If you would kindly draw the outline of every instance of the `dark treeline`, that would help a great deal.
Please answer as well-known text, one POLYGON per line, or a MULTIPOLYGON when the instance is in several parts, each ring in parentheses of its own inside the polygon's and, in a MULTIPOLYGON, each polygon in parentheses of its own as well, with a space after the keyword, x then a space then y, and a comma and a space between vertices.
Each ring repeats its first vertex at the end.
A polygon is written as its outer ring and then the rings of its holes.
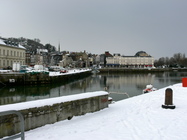
POLYGON ((39 49, 47 49, 49 53, 53 52, 57 51, 56 50, 55 46, 52 45, 48 43, 49 44, 43 45, 40 40, 41 39, 34 38, 36 39, 29 39, 21 37, 19 38, 8 38, 8 40, 15 42, 17 42, 21 45, 25 47, 27 51, 32 52, 32 54, 36 54, 38 48, 39 49))
POLYGON ((174 56, 170 58, 168 57, 162 57, 157 60, 156 59, 154 63, 155 67, 164 67, 162 66, 167 67, 182 68, 187 67, 187 57, 186 59, 185 54, 179 53, 177 53, 173 55, 174 56))

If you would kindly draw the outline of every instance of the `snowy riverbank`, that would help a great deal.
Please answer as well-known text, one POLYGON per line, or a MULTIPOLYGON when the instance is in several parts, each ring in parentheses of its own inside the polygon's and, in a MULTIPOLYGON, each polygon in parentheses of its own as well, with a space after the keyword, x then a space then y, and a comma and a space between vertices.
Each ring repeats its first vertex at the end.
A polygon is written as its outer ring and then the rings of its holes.
POLYGON ((64 71, 60 73, 60 72, 47 71, 41 70, 35 70, 27 71, 26 73, 16 72, 12 71, 0 70, 0 86, 8 86, 27 85, 37 85, 46 84, 61 83, 69 81, 69 82, 75 80, 81 79, 88 76, 92 74, 92 70, 87 68, 88 69, 84 68, 85 69, 70 69, 65 72, 64 71))
POLYGON ((55 72, 51 72, 50 71, 49 76, 53 76, 66 75, 78 73, 80 73, 84 72, 91 71, 91 69, 69 69, 71 70, 67 70, 69 71, 65 73, 55 72))
POLYGON ((43 127, 26 132, 25 136, 26 140, 31 140, 35 139, 40 140, 57 140, 61 139, 66 140, 105 140, 154 140, 186 140, 187 134, 187 124, 186 126, 187 118, 187 88, 183 87, 182 88, 182 84, 178 84, 168 87, 173 89, 173 102, 177 108, 173 110, 171 109, 165 109, 161 108, 161 105, 164 104, 165 96, 165 88, 155 91, 151 93, 145 94, 120 101, 110 105, 109 108, 103 110, 95 113, 90 113, 85 115, 72 118, 72 120, 67 120, 56 123, 51 125, 47 125, 43 127))
MULTIPOLYGON (((55 72, 51 72, 43 70, 35 70, 27 71, 27 73, 38 72, 38 73, 41 72, 49 72, 49 76, 52 76, 65 75, 77 73, 83 73, 81 72, 91 71, 91 69, 87 68, 83 68, 85 69, 71 69, 69 70, 65 73, 55 72)), ((14 72, 11 70, 0 70, 0 73, 7 73, 5 74, 12 73, 21 73, 19 72, 14 72)))

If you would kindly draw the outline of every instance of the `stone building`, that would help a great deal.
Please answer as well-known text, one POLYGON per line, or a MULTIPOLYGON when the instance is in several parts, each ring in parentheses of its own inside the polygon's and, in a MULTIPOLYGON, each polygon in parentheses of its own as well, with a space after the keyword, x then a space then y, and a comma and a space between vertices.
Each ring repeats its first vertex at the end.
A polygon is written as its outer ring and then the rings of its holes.
POLYGON ((17 43, 1 38, 0 39, 0 69, 3 69, 12 68, 14 63, 19 63, 21 65, 25 65, 25 55, 26 49, 22 46, 17 43))
POLYGON ((62 61, 60 61, 59 65, 63 67, 68 67, 73 65, 73 61, 72 57, 68 54, 64 54, 63 57, 62 61))

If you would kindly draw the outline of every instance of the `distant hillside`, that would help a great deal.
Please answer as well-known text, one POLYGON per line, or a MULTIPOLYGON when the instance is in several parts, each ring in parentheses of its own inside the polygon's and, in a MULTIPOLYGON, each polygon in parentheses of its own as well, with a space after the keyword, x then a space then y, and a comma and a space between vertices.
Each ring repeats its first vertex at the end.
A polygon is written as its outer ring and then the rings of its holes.
POLYGON ((36 54, 38 48, 39 49, 47 49, 49 53, 51 52, 55 52, 56 50, 55 46, 53 46, 50 44, 48 44, 44 45, 40 43, 40 39, 35 39, 31 40, 33 39, 29 39, 21 37, 19 38, 8 38, 8 40, 19 43, 21 45, 25 47, 27 51, 31 52, 35 54, 36 54))

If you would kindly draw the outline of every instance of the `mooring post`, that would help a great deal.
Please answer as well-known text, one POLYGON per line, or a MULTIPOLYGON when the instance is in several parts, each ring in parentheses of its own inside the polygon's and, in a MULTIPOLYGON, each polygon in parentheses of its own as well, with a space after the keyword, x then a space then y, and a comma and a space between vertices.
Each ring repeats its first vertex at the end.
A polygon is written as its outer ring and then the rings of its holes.
POLYGON ((163 107, 161 108, 170 109, 175 109, 175 106, 173 104, 173 90, 171 88, 167 88, 165 91, 165 104, 161 106, 163 107))
POLYGON ((107 92, 109 92, 109 86, 105 86, 107 87, 104 87, 104 90, 107 92))

